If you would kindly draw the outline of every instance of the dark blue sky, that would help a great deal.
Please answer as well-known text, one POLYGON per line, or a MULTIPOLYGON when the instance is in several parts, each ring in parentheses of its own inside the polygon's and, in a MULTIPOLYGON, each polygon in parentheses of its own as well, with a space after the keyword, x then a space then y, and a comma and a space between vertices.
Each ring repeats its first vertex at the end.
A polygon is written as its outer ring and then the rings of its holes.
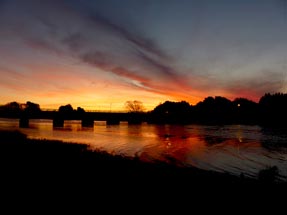
POLYGON ((287 35, 286 0, 197 0, 88 0, 0 0, 0 96, 2 104, 13 100, 24 102, 29 99, 48 107, 55 107, 60 104, 69 103, 92 109, 108 109, 112 104, 114 109, 121 109, 126 100, 141 100, 149 109, 166 100, 186 100, 193 104, 207 96, 221 95, 231 99, 238 97, 246 97, 257 101, 266 92, 287 92, 287 35))

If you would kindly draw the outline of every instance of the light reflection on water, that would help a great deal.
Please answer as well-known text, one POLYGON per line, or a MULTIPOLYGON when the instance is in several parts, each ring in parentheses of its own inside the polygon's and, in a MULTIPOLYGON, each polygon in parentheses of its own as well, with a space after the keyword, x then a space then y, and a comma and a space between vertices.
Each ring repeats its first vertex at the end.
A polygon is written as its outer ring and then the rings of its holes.
POLYGON ((30 128, 18 128, 19 121, 12 119, 0 119, 0 130, 13 130, 17 129, 26 134, 31 138, 61 140, 71 142, 84 143, 89 144, 91 148, 105 150, 111 153, 121 154, 129 156, 137 156, 141 159, 147 161, 153 161, 158 160, 176 164, 182 166, 187 166, 192 165, 204 169, 230 173, 238 175, 243 173, 247 176, 256 177, 259 171, 267 167, 276 165, 283 178, 287 176, 287 135, 286 130, 265 130, 258 126, 235 125, 221 126, 213 126, 191 125, 184 126, 172 125, 129 125, 123 122, 119 125, 111 126, 106 125, 105 122, 95 122, 93 128, 83 128, 80 121, 65 121, 63 128, 53 128, 52 124, 52 120, 30 120, 30 128))

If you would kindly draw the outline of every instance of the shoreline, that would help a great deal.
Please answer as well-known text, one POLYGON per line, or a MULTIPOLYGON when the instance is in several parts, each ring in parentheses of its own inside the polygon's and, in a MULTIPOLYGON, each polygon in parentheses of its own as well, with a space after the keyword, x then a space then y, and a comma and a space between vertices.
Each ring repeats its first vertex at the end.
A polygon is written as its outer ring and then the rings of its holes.
POLYGON ((99 150, 90 150, 88 145, 84 144, 68 143, 60 141, 29 139, 22 133, 15 131, 0 131, 1 175, 2 185, 7 184, 14 188, 20 189, 29 187, 29 189, 39 189, 46 192, 48 187, 56 188, 86 191, 96 190, 98 192, 123 192, 136 195, 140 193, 152 192, 156 192, 163 196, 165 192, 180 192, 183 190, 186 192, 195 192, 195 190, 215 190, 219 191, 226 190, 239 191, 253 189, 260 189, 285 190, 287 187, 287 183, 277 183, 268 172, 263 172, 261 178, 255 179, 246 178, 245 176, 239 177, 226 173, 221 173, 199 169, 194 167, 177 167, 173 165, 159 162, 155 163, 148 163, 141 161, 136 157, 124 157, 120 155, 112 155, 107 152, 99 150))

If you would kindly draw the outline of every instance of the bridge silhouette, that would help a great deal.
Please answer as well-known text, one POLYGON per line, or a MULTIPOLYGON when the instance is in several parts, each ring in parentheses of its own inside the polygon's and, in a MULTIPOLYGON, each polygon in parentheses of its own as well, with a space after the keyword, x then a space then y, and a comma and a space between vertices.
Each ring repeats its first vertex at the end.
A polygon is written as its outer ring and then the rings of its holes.
POLYGON ((53 127, 64 127, 64 121, 69 120, 81 120, 81 125, 84 127, 94 127, 94 121, 105 121, 107 125, 118 125, 122 122, 128 122, 128 124, 140 124, 145 121, 147 121, 145 113, 135 113, 113 112, 84 112, 80 113, 76 112, 67 114, 68 113, 62 113, 55 111, 43 111, 37 114, 21 114, 19 117, 19 127, 24 128, 29 128, 29 121, 32 119, 49 119, 53 120, 53 127))

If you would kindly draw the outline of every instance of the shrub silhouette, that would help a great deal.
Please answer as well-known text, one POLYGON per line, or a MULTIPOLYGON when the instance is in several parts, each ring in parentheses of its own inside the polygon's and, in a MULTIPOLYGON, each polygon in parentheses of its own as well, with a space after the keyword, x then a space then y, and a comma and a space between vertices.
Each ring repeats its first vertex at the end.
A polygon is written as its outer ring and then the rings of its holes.
POLYGON ((259 182, 260 181, 264 183, 274 183, 276 179, 276 178, 279 174, 279 171, 277 166, 271 166, 273 167, 269 167, 260 171, 258 175, 259 182))

